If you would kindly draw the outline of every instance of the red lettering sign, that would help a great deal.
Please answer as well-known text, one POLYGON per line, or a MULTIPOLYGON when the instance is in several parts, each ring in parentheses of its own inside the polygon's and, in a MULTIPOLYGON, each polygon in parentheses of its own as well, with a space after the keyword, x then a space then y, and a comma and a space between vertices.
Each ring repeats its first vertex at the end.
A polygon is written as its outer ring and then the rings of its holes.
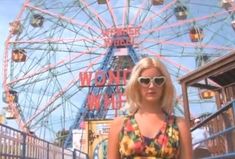
POLYGON ((92 72, 80 72, 79 75, 80 82, 80 86, 90 86, 91 84, 92 72))
POLYGON ((104 70, 99 70, 93 73, 94 72, 80 72, 79 75, 80 79, 79 81, 80 83, 80 87, 89 87, 93 86, 98 87, 113 85, 112 86, 116 85, 118 86, 122 85, 126 85, 129 74, 130 76, 131 70, 132 69, 125 69, 123 70, 109 70, 108 72, 102 71, 104 70), (91 82, 94 77, 94 83, 91 82))
POLYGON ((103 99, 101 94, 99 95, 90 94, 88 97, 87 102, 88 110, 92 111, 100 109, 102 102, 105 110, 111 109, 110 108, 114 110, 118 110, 123 107, 125 102, 126 102, 125 97, 123 93, 118 93, 116 94, 103 94, 103 99), (103 102, 101 101, 102 99, 103 101, 103 102))
POLYGON ((102 29, 102 34, 104 38, 104 47, 108 47, 113 46, 120 47, 134 45, 134 37, 139 36, 140 32, 140 28, 138 27, 126 27, 122 28, 111 28, 103 30, 102 29))

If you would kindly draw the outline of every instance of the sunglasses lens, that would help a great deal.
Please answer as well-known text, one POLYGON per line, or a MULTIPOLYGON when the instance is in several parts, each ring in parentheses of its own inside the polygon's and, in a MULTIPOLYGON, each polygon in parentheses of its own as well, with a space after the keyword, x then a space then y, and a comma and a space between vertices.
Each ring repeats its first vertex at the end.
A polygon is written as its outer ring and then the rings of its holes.
POLYGON ((159 85, 159 86, 163 84, 165 82, 165 78, 163 77, 156 77, 154 80, 155 84, 159 85))
POLYGON ((150 81, 150 79, 148 78, 140 78, 139 81, 141 84, 148 85, 150 81))

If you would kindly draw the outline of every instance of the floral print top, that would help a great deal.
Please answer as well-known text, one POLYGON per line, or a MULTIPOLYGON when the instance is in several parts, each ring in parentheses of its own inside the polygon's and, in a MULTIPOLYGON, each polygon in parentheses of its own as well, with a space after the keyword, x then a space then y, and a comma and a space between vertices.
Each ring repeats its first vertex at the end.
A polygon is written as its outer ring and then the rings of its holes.
POLYGON ((134 115, 130 115, 126 117, 125 116, 123 128, 120 133, 120 145, 119 150, 122 159, 175 159, 178 157, 179 153, 179 131, 178 127, 176 123, 176 117, 172 115, 169 115, 165 113, 166 117, 165 122, 159 131, 154 138, 149 138, 141 135, 138 125, 134 117, 134 115))

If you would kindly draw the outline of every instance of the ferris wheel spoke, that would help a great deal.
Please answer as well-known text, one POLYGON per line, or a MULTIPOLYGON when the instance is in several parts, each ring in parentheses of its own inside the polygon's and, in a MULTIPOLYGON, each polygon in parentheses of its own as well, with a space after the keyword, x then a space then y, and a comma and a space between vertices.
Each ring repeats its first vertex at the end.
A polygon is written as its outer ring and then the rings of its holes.
MULTIPOLYGON (((50 67, 46 68, 49 70, 44 70, 40 72, 28 75, 25 77, 20 78, 22 79, 18 79, 14 81, 9 82, 9 84, 13 84, 20 81, 25 80, 24 81, 22 81, 27 83, 23 84, 20 85, 22 86, 26 86, 24 85, 32 84, 34 82, 42 82, 42 81, 47 79, 51 77, 47 76, 42 76, 42 78, 38 79, 38 77, 40 77, 40 75, 44 75, 42 74, 50 70, 51 71, 56 70, 62 67, 67 65, 67 64, 71 65, 72 64, 68 62, 72 62, 70 61, 66 62, 68 63, 64 63, 61 65, 59 65, 53 68, 54 67, 50 67), (25 79, 26 80, 28 80, 27 79, 32 81, 30 82, 31 81, 26 82, 25 79), (34 77, 37 78, 33 80, 34 77)), ((60 73, 57 73, 57 76, 65 75, 65 74, 81 70, 88 68, 84 66, 79 68, 70 69, 67 71, 60 71, 60 73)), ((96 59, 100 58, 101 55, 98 55, 98 56, 91 58, 89 58, 85 59, 85 61, 93 60, 96 59)), ((79 62, 78 60, 75 64, 78 63, 79 63, 79 62)), ((84 60, 82 61, 80 61, 80 62, 84 62, 84 60)), ((16 88, 18 87, 16 86, 15 86, 16 88)))
MULTIPOLYGON (((51 114, 52 113, 55 111, 65 103, 62 102, 54 106, 50 106, 52 107, 50 110, 44 111, 42 115, 37 118, 35 121, 35 118, 33 122, 30 126, 30 128, 33 128, 38 125, 41 121, 45 120, 45 118, 49 117, 51 114)), ((77 92, 74 92, 73 94, 68 97, 66 97, 67 100, 71 98, 72 96, 76 95, 77 92)), ((75 107, 76 107, 77 112, 79 110, 81 109, 79 108, 78 108, 74 105, 76 104, 71 104, 75 107)), ((72 109, 71 112, 73 112, 72 109)), ((72 117, 71 115, 70 117, 72 117)))
MULTIPOLYGON (((149 34, 154 32, 158 32, 162 30, 172 28, 170 27, 175 27, 184 25, 188 23, 191 23, 199 21, 207 20, 211 18, 215 18, 220 16, 223 15, 227 14, 227 11, 220 11, 222 12, 218 12, 205 16, 194 18, 189 19, 180 21, 175 23, 173 23, 169 25, 162 26, 155 28, 144 31, 143 30, 143 34, 149 34)), ((231 9, 233 10, 229 10, 231 11, 235 10, 235 9, 231 9)))
MULTIPOLYGON (((141 12, 145 9, 141 7, 139 7, 137 13, 136 12, 134 19, 133 17, 130 23, 130 26, 134 26, 135 23, 137 19, 141 14, 141 12)), ((145 6, 145 5, 147 2, 147 0, 142 0, 142 4, 139 6, 145 6)))
MULTIPOLYGON (((91 13, 95 15, 96 19, 100 22, 102 23, 100 24, 103 24, 106 29, 108 25, 109 26, 108 24, 96 11, 83 0, 80 0, 80 1, 85 7, 85 9, 86 7, 89 12, 88 14, 91 13)), ((103 28, 102 25, 101 28, 103 28)))
MULTIPOLYGON (((15 85, 14 88, 23 91, 20 89, 27 89, 27 93, 30 92, 31 87, 29 87, 30 86, 34 85, 35 87, 39 87, 39 89, 41 85, 48 85, 47 83, 49 82, 46 82, 52 78, 48 75, 45 77, 43 77, 37 76, 35 79, 31 80, 24 81, 24 83, 18 86, 19 85, 15 85), (27 86, 30 88, 26 88, 27 86)), ((69 74, 70 79, 71 78, 75 78, 75 75, 71 74, 71 71, 69 71, 71 69, 67 69, 69 70, 66 72, 63 72, 59 74, 56 75, 56 77, 57 77, 63 76, 68 77, 62 74, 69 74)), ((46 91, 47 91, 47 94, 45 94, 46 97, 51 96, 55 93, 52 93, 48 94, 49 90, 48 92, 47 90, 47 86, 45 90, 46 91)), ((66 81, 61 80, 60 79, 62 85, 66 81)), ((54 92, 58 92, 58 90, 51 90, 54 92)), ((94 66, 97 65, 99 64, 94 64, 94 66)), ((50 82, 54 81, 56 80, 52 80, 50 82)), ((76 83, 77 82, 73 83, 76 84, 76 83)), ((41 91, 43 91, 42 88, 41 91)))
POLYGON ((185 47, 201 48, 215 49, 220 50, 224 50, 231 51, 235 50, 235 48, 232 48, 228 46, 229 47, 216 45, 212 45, 201 43, 194 43, 184 42, 172 41, 162 40, 148 39, 144 40, 147 42, 152 42, 161 44, 174 45, 185 47))
MULTIPOLYGON (((50 38, 54 35, 58 35, 57 36, 61 34, 62 30, 64 31, 64 30, 68 31, 72 33, 76 36, 81 36, 81 37, 89 39, 91 35, 94 36, 94 34, 99 36, 101 36, 96 33, 98 32, 91 32, 91 29, 77 28, 78 26, 71 25, 73 26, 71 27, 66 27, 68 26, 68 22, 67 24, 64 24, 66 21, 62 19, 56 20, 56 21, 51 19, 51 16, 50 18, 48 17, 47 21, 51 23, 51 25, 47 27, 50 27, 39 31, 38 29, 36 32, 33 30, 28 30, 29 33, 33 32, 33 38, 36 39, 34 38, 38 37, 40 38, 41 36, 48 35, 48 33, 50 33, 49 37, 46 38, 50 38), (59 25, 59 30, 58 28, 59 25)), ((32 38, 28 38, 29 35, 27 34, 23 35, 21 35, 20 38, 16 38, 19 40, 19 39, 22 40, 26 38, 28 39, 32 39, 32 38)), ((33 13, 30 14, 34 15, 33 13)), ((87 24, 85 23, 84 23, 85 25, 87 24)))
POLYGON ((82 23, 74 19, 72 19, 70 18, 59 14, 53 13, 49 11, 33 6, 29 4, 26 4, 28 8, 36 10, 41 12, 42 13, 47 14, 51 16, 53 16, 59 19, 61 19, 67 22, 75 25, 79 27, 83 27, 89 30, 93 30, 94 32, 98 33, 100 29, 96 27, 95 29, 94 27, 84 23, 82 23))
MULTIPOLYGON (((142 34, 143 36, 140 42, 139 40, 137 43, 139 44, 144 43, 146 39, 150 38, 153 34, 151 32, 151 34, 142 34), (146 35, 145 36, 144 38, 144 35, 146 35)), ((179 33, 173 33, 175 34, 171 36, 170 39, 174 39, 185 34, 187 32, 181 32, 181 35, 177 34, 179 33)), ((157 26, 162 26, 164 24, 168 22, 166 21, 174 15, 172 14, 173 15, 168 15, 168 17, 166 17, 164 21, 160 24, 157 26)), ((168 38, 167 40, 169 40, 168 38)), ((156 45, 155 43, 154 45, 156 45)))
POLYGON ((177 1, 178 0, 173 0, 173 1, 169 3, 163 7, 162 7, 160 11, 154 14, 146 19, 144 19, 141 23, 140 22, 138 26, 140 27, 144 26, 152 20, 157 18, 156 17, 160 16, 162 13, 172 7, 177 1))
MULTIPOLYGON (((229 38, 219 32, 224 29, 224 30, 229 28, 224 28, 225 26, 223 24, 219 26, 217 30, 213 30, 209 28, 205 27, 206 30, 212 34, 213 34, 209 40, 208 39, 208 43, 214 39, 212 38, 216 36, 219 37, 221 39, 225 40, 231 44, 233 44, 233 39, 229 38)), ((220 22, 218 21, 222 22, 222 20, 217 21, 220 22)))
POLYGON ((204 2, 205 3, 201 2, 202 3, 195 2, 191 2, 191 5, 195 5, 196 7, 205 6, 212 8, 220 9, 218 8, 220 8, 218 4, 207 4, 204 2))
MULTIPOLYGON (((51 105, 53 103, 59 98, 68 90, 75 84, 73 83, 75 83, 80 79, 76 78, 78 79, 70 80, 72 81, 68 82, 70 84, 68 84, 61 90, 50 98, 47 103, 43 106, 42 107, 41 109, 33 114, 30 119, 29 118, 26 122, 27 126, 28 124, 29 126, 32 121, 34 119, 42 113, 46 111, 46 109, 48 109, 51 105)), ((79 77, 79 75, 76 76, 79 77)))
POLYGON ((62 44, 60 43, 64 44, 76 42, 85 42, 83 41, 91 43, 97 43, 97 40, 101 39, 99 38, 101 37, 96 37, 94 38, 77 38, 79 39, 75 38, 52 38, 38 39, 22 40, 16 40, 18 41, 13 40, 9 41, 9 43, 14 44, 25 44, 23 43, 32 44, 38 44, 36 43, 43 44, 48 44, 46 43, 54 44, 52 43, 57 44, 62 44))
POLYGON ((117 19, 115 15, 109 0, 105 2, 107 2, 107 4, 106 4, 108 9, 110 13, 111 18, 113 23, 113 25, 116 29, 118 22, 117 24, 117 19))
MULTIPOLYGON (((41 76, 39 75, 34 78, 36 79, 31 79, 29 78, 24 81, 21 82, 23 83, 18 83, 21 85, 17 86, 19 85, 14 85, 14 89, 15 87, 16 89, 22 87, 26 87, 24 86, 35 84, 37 83, 42 84, 40 83, 51 78, 50 76, 43 77, 39 77, 41 76)), ((72 69, 74 70, 69 69, 66 71, 58 73, 57 74, 58 78, 60 76, 64 76, 66 74, 71 74, 71 72, 83 70, 87 68, 86 66, 76 69, 72 69)), ((95 63, 97 64, 93 64, 93 66, 97 66, 96 65, 98 66, 101 63, 95 63)), ((94 57, 93 59, 95 59, 94 57)), ((89 60, 91 60, 90 58, 89 60)))
MULTIPOLYGON (((34 119, 44 111, 54 102, 60 97, 69 89, 75 84, 73 83, 77 83, 79 80, 79 73, 75 76, 74 80, 73 78, 70 82, 69 81, 67 85, 64 85, 66 86, 62 88, 59 92, 54 95, 49 99, 47 104, 44 104, 46 105, 42 107, 39 111, 34 113, 31 118, 26 121, 26 123, 27 125, 32 122, 33 118, 34 119)), ((91 62, 89 66, 87 67, 85 71, 86 71, 96 63, 97 62, 91 62)))
POLYGON ((10 81, 9 84, 13 84, 22 80, 23 80, 34 77, 34 76, 47 72, 49 70, 55 69, 61 67, 61 66, 66 64, 67 63, 71 62, 85 55, 90 53, 91 52, 95 51, 98 48, 91 50, 90 50, 86 52, 78 53, 78 54, 71 57, 72 56, 68 56, 54 64, 55 65, 51 64, 46 65, 38 70, 33 72, 29 74, 25 74, 25 75, 17 79, 10 81))
POLYGON ((192 70, 184 66, 183 65, 176 62, 168 58, 163 56, 160 54, 149 49, 143 49, 145 50, 150 54, 155 56, 171 64, 177 68, 184 71, 184 72, 188 72, 192 70))
POLYGON ((129 0, 124 2, 123 12, 122 16, 123 14, 122 19, 122 24, 123 28, 127 23, 128 26, 129 15, 129 11, 130 1, 129 0))

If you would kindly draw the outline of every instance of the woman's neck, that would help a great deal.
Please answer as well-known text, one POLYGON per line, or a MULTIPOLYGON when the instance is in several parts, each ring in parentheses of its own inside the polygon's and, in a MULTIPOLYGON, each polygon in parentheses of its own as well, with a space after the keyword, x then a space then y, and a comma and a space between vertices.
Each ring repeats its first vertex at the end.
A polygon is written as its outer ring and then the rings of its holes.
POLYGON ((164 111, 162 111, 162 107, 161 105, 156 103, 155 101, 154 103, 148 102, 142 102, 139 108, 138 112, 141 113, 149 113, 160 114, 164 111))
POLYGON ((155 109, 149 108, 150 107, 145 107, 143 106, 142 108, 140 107, 137 112, 136 115, 140 118, 142 119, 140 120, 146 120, 146 124, 148 120, 155 121, 164 120, 165 116, 165 114, 163 110, 159 107, 156 107, 157 105, 156 106, 155 104, 155 109))

